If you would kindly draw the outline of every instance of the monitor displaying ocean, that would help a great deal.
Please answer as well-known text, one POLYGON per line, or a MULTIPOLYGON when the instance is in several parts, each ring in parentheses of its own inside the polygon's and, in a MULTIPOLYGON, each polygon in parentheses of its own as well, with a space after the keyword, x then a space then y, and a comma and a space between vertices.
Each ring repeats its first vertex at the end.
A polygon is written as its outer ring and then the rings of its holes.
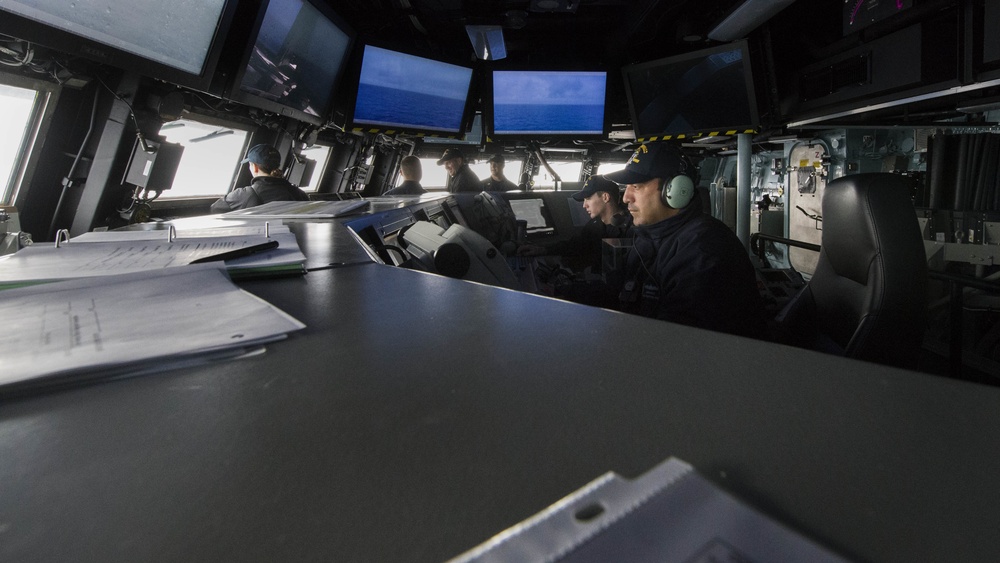
POLYGON ((494 104, 494 133, 499 135, 504 134, 602 134, 604 126, 604 105, 534 104, 494 104))
POLYGON ((410 128, 446 132, 459 132, 465 105, 465 100, 438 96, 382 86, 360 83, 353 121, 357 124, 374 125, 404 129, 410 128))

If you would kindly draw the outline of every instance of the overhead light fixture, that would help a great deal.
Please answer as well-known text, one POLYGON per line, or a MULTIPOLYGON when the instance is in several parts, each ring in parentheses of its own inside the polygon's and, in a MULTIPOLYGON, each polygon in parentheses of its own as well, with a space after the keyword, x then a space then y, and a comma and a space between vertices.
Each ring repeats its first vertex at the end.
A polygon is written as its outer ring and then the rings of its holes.
POLYGON ((676 26, 676 41, 690 43, 702 41, 704 37, 698 30, 695 22, 690 19, 686 18, 677 21, 676 26))
POLYGON ((784 8, 791 4, 795 0, 746 0, 710 31, 707 36, 711 40, 727 42, 745 37, 754 29, 758 27, 784 8))
POLYGON ((971 101, 956 106, 956 111, 967 114, 974 114, 992 111, 1000 109, 1000 98, 993 98, 989 99, 983 99, 971 101))
POLYGON ((766 140, 767 143, 776 144, 782 144, 786 142, 789 142, 798 140, 798 135, 789 134, 787 135, 780 135, 771 137, 766 140))
POLYGON ((723 142, 729 140, 731 137, 727 135, 707 135, 695 139, 691 142, 696 143, 701 143, 706 144, 723 142))
POLYGON ((477 58, 481 60, 498 60, 506 57, 506 50, 503 35, 502 27, 498 25, 466 25, 466 30, 472 44, 477 58))
POLYGON ((529 11, 538 12, 548 12, 575 13, 580 3, 580 0, 530 0, 529 5, 529 11))

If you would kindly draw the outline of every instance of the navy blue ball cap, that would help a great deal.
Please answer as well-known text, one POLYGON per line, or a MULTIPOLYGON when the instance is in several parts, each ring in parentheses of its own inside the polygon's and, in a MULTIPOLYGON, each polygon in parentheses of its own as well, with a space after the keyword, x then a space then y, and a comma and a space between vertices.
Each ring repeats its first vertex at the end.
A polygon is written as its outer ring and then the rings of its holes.
POLYGON ((441 158, 437 161, 437 165, 441 165, 445 162, 452 159, 457 158, 464 158, 464 154, 460 149, 456 148, 447 148, 444 152, 441 158))
POLYGON ((646 182, 654 178, 668 179, 684 172, 686 167, 681 151, 674 145, 662 142, 643 144, 636 149, 623 170, 606 174, 604 178, 618 184, 637 184, 646 182))
POLYGON ((572 198, 577 201, 583 201, 594 194, 602 191, 607 192, 617 199, 620 192, 619 185, 600 176, 593 176, 585 183, 583 189, 573 194, 572 198))
POLYGON ((281 155, 279 151, 272 146, 267 144, 260 144, 254 146, 247 151, 247 156, 240 162, 244 164, 252 163, 262 167, 269 172, 278 169, 281 163, 281 155))

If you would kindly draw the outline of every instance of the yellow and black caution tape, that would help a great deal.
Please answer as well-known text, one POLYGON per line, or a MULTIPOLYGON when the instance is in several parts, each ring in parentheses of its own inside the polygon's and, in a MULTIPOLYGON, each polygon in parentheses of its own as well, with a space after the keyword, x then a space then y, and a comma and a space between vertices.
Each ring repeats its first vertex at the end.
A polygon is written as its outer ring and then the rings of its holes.
POLYGON ((724 136, 730 136, 740 134, 752 134, 758 131, 753 128, 748 129, 739 129, 705 132, 693 134, 681 134, 656 136, 637 138, 636 142, 650 142, 676 140, 693 140, 705 137, 724 136))

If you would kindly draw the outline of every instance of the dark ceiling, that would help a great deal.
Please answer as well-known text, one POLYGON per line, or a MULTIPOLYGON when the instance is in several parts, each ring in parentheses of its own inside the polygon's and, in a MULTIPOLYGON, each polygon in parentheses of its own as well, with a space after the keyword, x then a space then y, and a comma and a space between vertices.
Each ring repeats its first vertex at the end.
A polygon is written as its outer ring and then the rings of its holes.
MULTIPOLYGON (((708 32, 744 0, 373 0, 328 0, 333 8, 357 28, 364 39, 411 50, 416 49, 428 55, 460 62, 475 59, 464 25, 502 25, 508 54, 503 65, 532 67, 549 66, 560 68, 568 66, 615 67, 681 53, 714 44, 706 38, 708 32)), ((813 7, 806 12, 808 32, 801 25, 785 30, 807 38, 824 39, 817 29, 826 23, 822 11, 831 9, 813 7)), ((839 28, 839 2, 825 2, 832 7, 832 24, 839 28)), ((795 2, 784 11, 796 11, 795 2)))
MULTIPOLYGON (((671 56, 720 44, 707 38, 710 32, 746 0, 327 0, 333 9, 355 27, 364 42, 459 64, 532 69, 606 69, 614 74, 625 65, 671 56), (502 25, 507 54, 504 60, 487 62, 477 61, 465 25, 502 25)), ((823 50, 842 39, 841 24, 842 1, 814 2, 793 1, 767 22, 750 31, 757 45, 767 45, 759 50, 774 55, 764 60, 766 64, 793 69, 821 55, 823 50)), ((613 102, 609 107, 611 123, 627 124, 629 119, 621 80, 611 82, 609 93, 613 102)))

